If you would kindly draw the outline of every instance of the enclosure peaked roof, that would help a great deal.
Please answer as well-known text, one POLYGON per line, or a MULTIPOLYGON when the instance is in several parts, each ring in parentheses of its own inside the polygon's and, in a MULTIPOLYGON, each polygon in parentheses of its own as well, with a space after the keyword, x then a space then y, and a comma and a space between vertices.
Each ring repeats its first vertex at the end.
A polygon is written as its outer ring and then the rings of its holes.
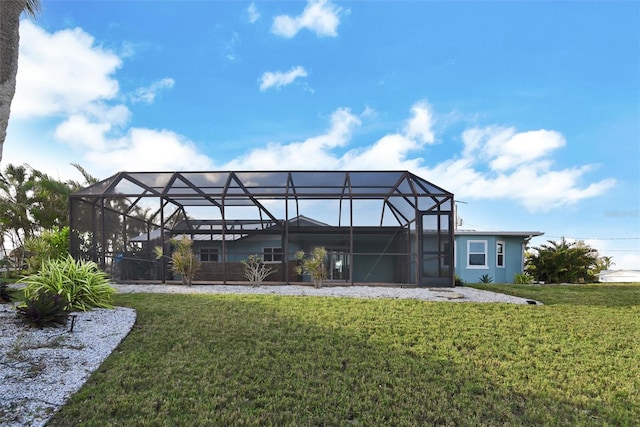
POLYGON ((151 196, 166 196, 176 201, 183 200, 187 205, 189 200, 206 199, 212 203, 220 203, 223 198, 242 198, 249 197, 278 199, 295 197, 303 199, 344 197, 363 198, 383 198, 395 196, 415 196, 451 197, 451 193, 407 171, 317 171, 234 171, 168 172, 120 172, 104 180, 76 192, 73 196, 115 196, 128 197, 151 196))
POLYGON ((102 199, 128 199, 131 205, 124 204, 119 210, 137 204, 139 200, 146 198, 158 198, 179 208, 192 207, 254 207, 272 221, 277 221, 276 215, 267 208, 269 200, 297 201, 304 200, 336 200, 340 202, 358 200, 380 200, 398 221, 403 224, 410 222, 416 211, 426 211, 438 209, 442 206, 450 210, 453 194, 408 171, 316 171, 224 171, 176 172, 121 172, 72 194, 71 199, 97 200, 102 199))

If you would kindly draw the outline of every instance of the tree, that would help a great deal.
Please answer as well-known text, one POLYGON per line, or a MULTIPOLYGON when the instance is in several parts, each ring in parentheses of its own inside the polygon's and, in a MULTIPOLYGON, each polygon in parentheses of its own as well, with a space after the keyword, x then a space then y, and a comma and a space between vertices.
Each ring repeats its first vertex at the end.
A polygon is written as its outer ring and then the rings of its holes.
POLYGON ((25 241, 35 238, 44 230, 61 229, 69 225, 68 204, 68 195, 86 185, 97 182, 97 178, 90 176, 80 165, 72 164, 84 177, 86 184, 75 181, 59 181, 27 165, 16 166, 9 164, 0 175, 0 239, 2 255, 14 258, 17 266, 21 266, 25 241), (8 252, 5 242, 10 244, 12 255, 8 252))
POLYGON ((71 164, 80 172, 84 179, 84 182, 69 180, 65 182, 55 179, 48 175, 37 170, 33 170, 34 190, 33 200, 31 208, 31 214, 36 224, 45 229, 60 228, 69 225, 69 195, 74 192, 79 190, 86 186, 96 183, 98 179, 87 172, 83 167, 75 163, 71 164))
POLYGON ((33 193, 34 183, 32 170, 25 165, 16 166, 9 164, 0 176, 0 226, 3 234, 11 233, 11 240, 21 246, 24 242, 24 240, 30 238, 34 233, 36 226, 30 215, 30 210, 33 203, 33 193))
POLYGON ((549 283, 583 283, 596 281, 597 274, 606 266, 612 264, 611 257, 600 257, 597 250, 584 243, 583 241, 569 242, 563 238, 558 242, 549 240, 548 243, 535 248, 528 254, 526 262, 526 271, 538 281, 549 283))
POLYGON ((0 162, 2 159, 2 152, 9 120, 11 103, 15 94, 16 80, 18 68, 19 42, 19 30, 20 16, 24 10, 28 15, 34 17, 40 9, 41 4, 39 0, 2 0, 0 3, 0 162))

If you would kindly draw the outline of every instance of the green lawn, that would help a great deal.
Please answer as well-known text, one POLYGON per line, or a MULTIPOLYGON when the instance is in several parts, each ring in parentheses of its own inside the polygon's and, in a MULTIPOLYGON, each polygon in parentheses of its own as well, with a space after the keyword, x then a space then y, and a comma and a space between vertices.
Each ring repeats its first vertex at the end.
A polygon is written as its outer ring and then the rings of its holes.
POLYGON ((117 295, 116 303, 136 308, 139 319, 128 337, 62 410, 51 420, 50 425, 142 426, 221 425, 637 425, 640 420, 640 286, 609 287, 600 285, 573 293, 572 304, 565 288, 552 287, 538 294, 536 288, 511 286, 511 291, 550 304, 543 306, 304 297, 272 296, 139 294, 117 295), (625 292, 626 305, 619 300, 618 292, 625 292), (591 301, 619 301, 613 304, 595 304, 591 301))
POLYGON ((572 305, 593 305, 615 307, 636 306, 640 305, 640 284, 636 283, 628 284, 617 283, 619 284, 597 284, 575 285, 521 285, 499 284, 472 284, 474 288, 483 289, 541 301, 549 305, 565 304, 572 305))

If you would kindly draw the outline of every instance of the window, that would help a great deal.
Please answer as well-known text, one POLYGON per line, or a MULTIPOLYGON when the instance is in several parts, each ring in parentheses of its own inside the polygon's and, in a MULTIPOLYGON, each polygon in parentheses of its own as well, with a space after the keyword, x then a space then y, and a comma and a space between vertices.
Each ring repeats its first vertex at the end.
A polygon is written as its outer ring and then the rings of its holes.
POLYGON ((488 268, 487 263, 487 240, 469 240, 467 243, 468 265, 466 266, 469 268, 488 268))
POLYGON ((498 241, 496 247, 496 266, 499 267, 504 268, 505 266, 504 262, 505 252, 504 254, 505 248, 505 242, 503 241, 498 241))
POLYGON ((200 262, 218 262, 218 249, 216 248, 202 248, 199 251, 200 262))
POLYGON ((265 263, 281 262, 283 259, 283 253, 282 248, 278 247, 272 247, 268 248, 264 248, 263 251, 263 259, 265 263))

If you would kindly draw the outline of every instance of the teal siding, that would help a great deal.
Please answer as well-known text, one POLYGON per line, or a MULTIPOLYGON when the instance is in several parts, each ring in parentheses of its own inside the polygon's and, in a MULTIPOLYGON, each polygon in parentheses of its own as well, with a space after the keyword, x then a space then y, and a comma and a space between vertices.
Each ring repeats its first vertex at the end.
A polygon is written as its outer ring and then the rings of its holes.
POLYGON ((520 236, 504 236, 487 234, 485 235, 455 235, 455 256, 456 262, 455 267, 456 275, 468 283, 479 283, 480 277, 486 274, 492 278, 494 283, 513 283, 515 274, 523 272, 523 256, 522 247, 525 242, 525 238, 520 236), (486 266, 480 267, 468 265, 468 241, 474 241, 479 242, 486 241, 486 266), (504 267, 497 267, 497 242, 504 242, 504 267))

